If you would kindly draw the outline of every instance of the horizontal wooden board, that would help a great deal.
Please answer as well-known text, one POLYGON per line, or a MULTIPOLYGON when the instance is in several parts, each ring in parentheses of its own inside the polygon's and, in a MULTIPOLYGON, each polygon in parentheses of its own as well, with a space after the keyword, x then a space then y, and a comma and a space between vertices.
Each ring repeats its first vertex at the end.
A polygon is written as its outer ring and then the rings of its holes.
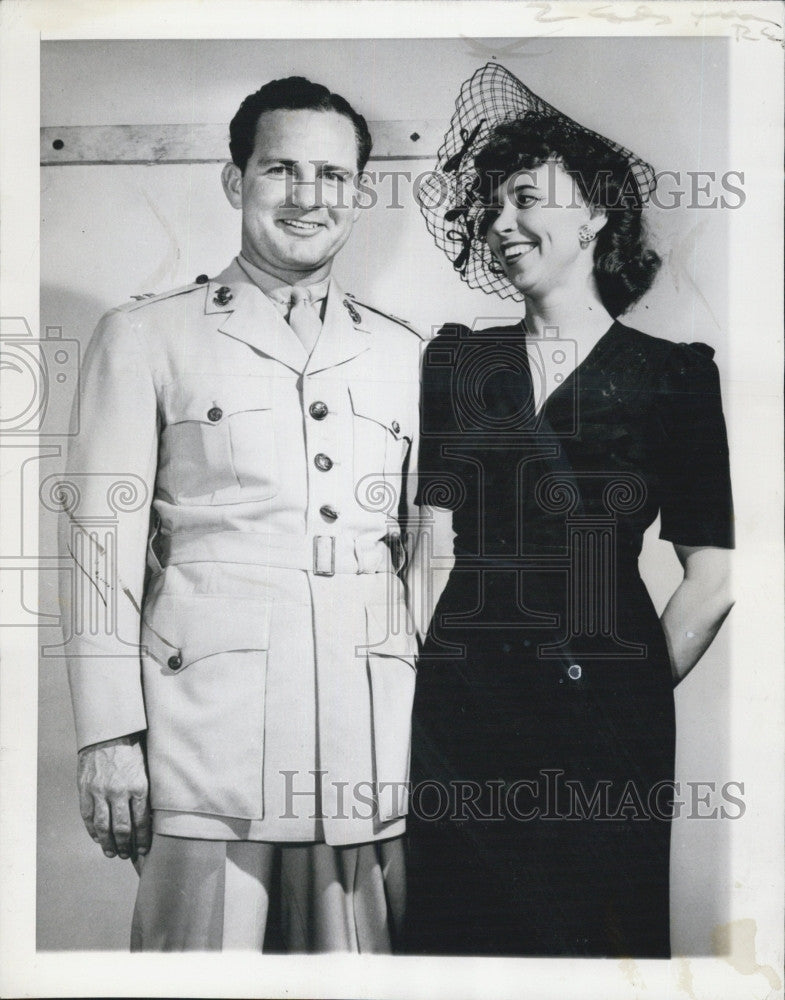
MULTIPOLYGON (((228 157, 228 126, 221 124, 163 124, 159 125, 123 125, 46 127, 41 129, 41 165, 112 164, 164 164, 224 162, 228 157)), ((369 121, 374 143, 371 160, 434 160, 447 126, 447 122, 426 120, 369 121)))

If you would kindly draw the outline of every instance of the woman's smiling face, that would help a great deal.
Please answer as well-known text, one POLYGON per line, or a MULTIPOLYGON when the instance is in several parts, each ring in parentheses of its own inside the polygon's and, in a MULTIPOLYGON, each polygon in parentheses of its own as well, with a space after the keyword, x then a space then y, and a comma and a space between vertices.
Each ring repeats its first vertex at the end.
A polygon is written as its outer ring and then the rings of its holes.
POLYGON ((581 226, 588 223, 595 232, 604 224, 604 217, 593 214, 581 195, 578 185, 557 160, 551 159, 535 167, 519 171, 505 179, 496 190, 494 207, 487 210, 485 235, 489 248, 502 266, 509 281, 520 291, 531 298, 540 298, 559 286, 569 286, 591 274, 593 267, 593 252, 582 248, 578 233, 581 226))

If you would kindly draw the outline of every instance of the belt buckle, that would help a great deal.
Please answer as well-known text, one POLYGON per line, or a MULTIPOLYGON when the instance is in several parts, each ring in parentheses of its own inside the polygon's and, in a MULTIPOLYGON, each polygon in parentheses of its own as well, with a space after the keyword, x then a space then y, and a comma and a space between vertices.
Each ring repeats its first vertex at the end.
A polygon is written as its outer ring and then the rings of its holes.
POLYGON ((313 574, 319 576, 332 577, 335 573, 335 536, 318 535, 320 536, 314 536, 313 545, 313 574))

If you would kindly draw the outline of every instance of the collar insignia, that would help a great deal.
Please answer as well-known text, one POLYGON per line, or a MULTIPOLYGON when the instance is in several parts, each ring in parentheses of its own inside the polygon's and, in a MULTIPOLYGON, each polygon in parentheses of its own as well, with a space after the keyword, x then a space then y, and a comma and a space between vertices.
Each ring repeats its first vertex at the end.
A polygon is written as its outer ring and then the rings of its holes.
POLYGON ((233 294, 228 286, 220 286, 213 297, 214 304, 220 306, 226 306, 233 297, 233 294))
POLYGON ((362 316, 350 301, 345 298, 342 303, 347 309, 354 324, 359 324, 362 320, 362 316))

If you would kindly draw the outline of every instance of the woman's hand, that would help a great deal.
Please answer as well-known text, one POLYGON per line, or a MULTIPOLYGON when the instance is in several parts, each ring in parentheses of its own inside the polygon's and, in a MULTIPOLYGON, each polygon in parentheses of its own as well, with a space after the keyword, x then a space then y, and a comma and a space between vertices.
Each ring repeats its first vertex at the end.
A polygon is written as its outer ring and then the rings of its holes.
POLYGON ((692 669, 710 645, 734 603, 730 593, 730 566, 731 550, 714 547, 692 547, 673 544, 675 551, 684 569, 684 579, 671 597, 661 618, 670 657, 674 681, 677 685, 692 669))
POLYGON ((417 520, 411 519, 409 526, 415 539, 406 568, 405 579, 408 605, 419 641, 423 642, 428 631, 433 613, 446 584, 454 562, 453 541, 455 536, 452 525, 452 511, 444 508, 425 507, 417 511, 417 520))

